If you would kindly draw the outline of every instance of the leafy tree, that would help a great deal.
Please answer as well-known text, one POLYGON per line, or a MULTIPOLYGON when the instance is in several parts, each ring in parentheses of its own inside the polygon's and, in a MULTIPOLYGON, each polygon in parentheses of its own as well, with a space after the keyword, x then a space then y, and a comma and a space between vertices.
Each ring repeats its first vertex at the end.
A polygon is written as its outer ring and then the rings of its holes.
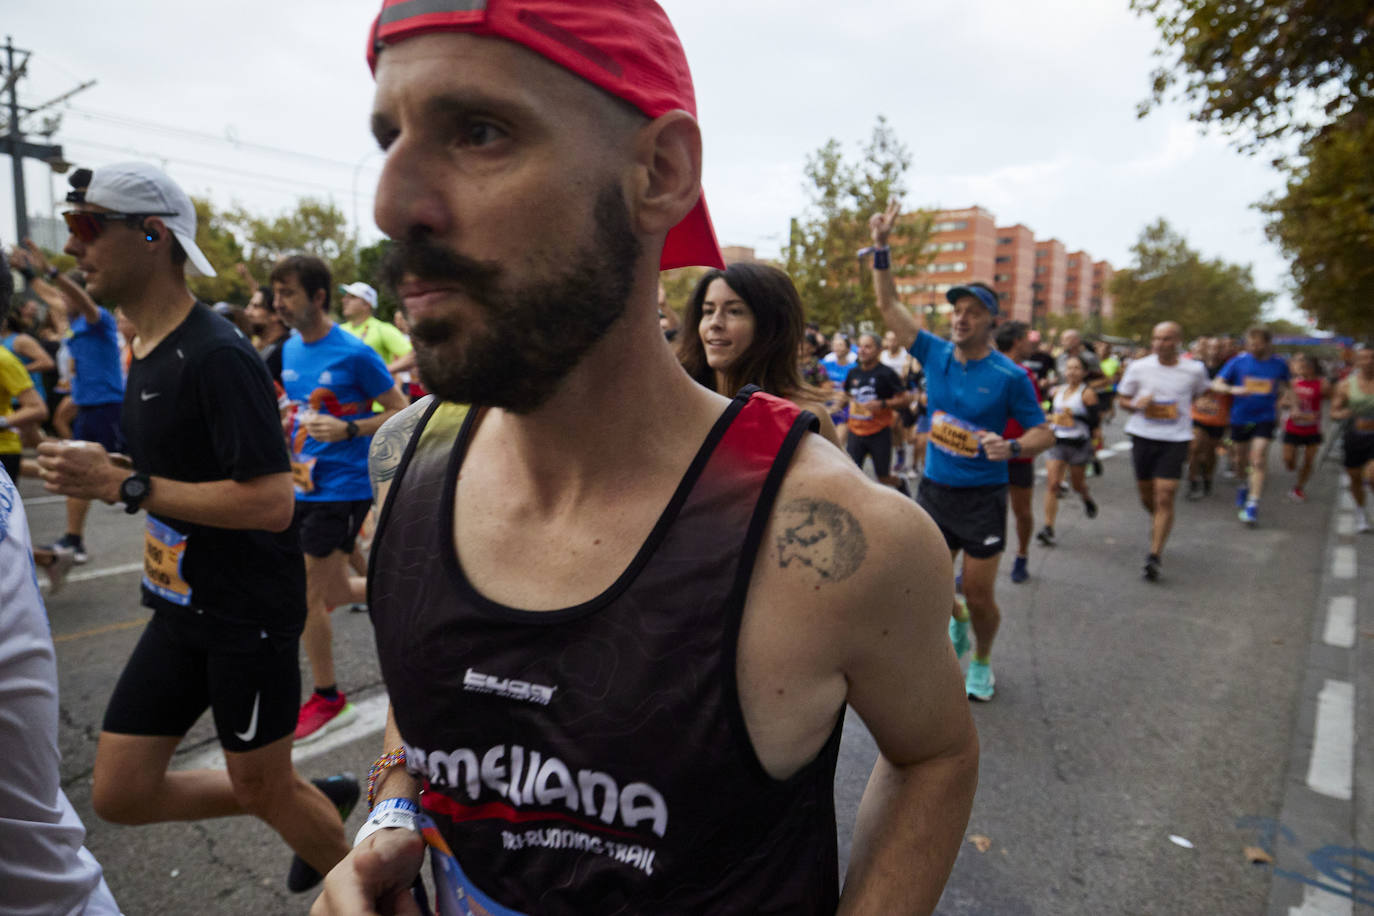
POLYGON ((1253 136, 1240 144, 1247 149, 1290 135, 1309 140, 1329 121, 1352 111, 1369 111, 1374 102, 1374 20, 1366 0, 1130 0, 1133 11, 1153 19, 1162 39, 1155 56, 1175 59, 1153 72, 1152 96, 1139 107, 1143 116, 1181 82, 1181 94, 1197 106, 1193 119, 1233 132, 1243 130, 1253 136))
POLYGON ((400 304, 392 289, 381 281, 381 264, 392 243, 390 239, 384 239, 357 250, 357 277, 375 287, 378 293, 378 304, 375 313, 377 317, 389 322, 400 304))
POLYGON ((266 279, 273 264, 282 257, 291 254, 310 254, 321 258, 329 265, 336 283, 348 283, 361 278, 358 244, 345 213, 331 202, 307 197, 299 200, 294 209, 273 218, 263 218, 239 208, 227 216, 237 235, 243 239, 247 253, 244 259, 255 277, 266 279))
POLYGON ((1267 235, 1278 244, 1290 262, 1299 304, 1325 328, 1356 336, 1374 336, 1374 118, 1352 115, 1303 146, 1304 160, 1291 169, 1286 191, 1261 203, 1261 209, 1270 216, 1267 235))
POLYGON ((1110 288, 1115 299, 1115 313, 1110 329, 1113 334, 1139 340, 1148 338, 1152 326, 1166 319, 1180 323, 1188 339, 1199 335, 1234 334, 1258 323, 1264 306, 1272 299, 1272 294, 1255 288, 1250 266, 1231 264, 1218 259, 1206 260, 1162 219, 1144 229, 1133 248, 1134 264, 1116 273, 1110 288))
MULTIPOLYGON (((793 219, 786 254, 786 269, 795 282, 810 319, 828 329, 839 327, 852 328, 865 320, 882 323, 873 300, 871 273, 856 253, 871 244, 868 222, 871 215, 884 209, 890 200, 905 194, 904 177, 912 159, 909 151, 881 115, 857 161, 848 161, 838 140, 832 139, 808 157, 805 170, 808 207, 802 216, 793 219)), ((922 250, 930 234, 930 216, 922 211, 905 215, 891 238, 893 268, 900 275, 914 273, 929 260, 922 250)))
POLYGON ((253 292, 233 268, 243 259, 243 249, 233 230, 233 225, 207 199, 193 198, 197 219, 196 243, 217 273, 214 277, 191 276, 188 270, 189 287, 197 297, 208 302, 226 301, 244 305, 253 292))

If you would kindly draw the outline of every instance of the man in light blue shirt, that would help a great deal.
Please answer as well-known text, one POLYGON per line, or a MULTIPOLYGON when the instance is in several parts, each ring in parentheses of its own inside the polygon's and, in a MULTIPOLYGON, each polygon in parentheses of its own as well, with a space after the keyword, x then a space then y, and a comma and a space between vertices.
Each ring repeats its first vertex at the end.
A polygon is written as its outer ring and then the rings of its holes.
POLYGON ((870 222, 874 249, 874 274, 877 303, 887 325, 924 368, 931 424, 925 470, 916 499, 937 523, 954 557, 964 552, 963 585, 966 607, 956 599, 949 635, 960 658, 969 650, 970 617, 975 641, 974 654, 965 679, 969 698, 985 702, 993 697, 995 680, 990 665, 990 651, 1001 619, 994 592, 997 570, 1005 544, 1009 458, 1031 457, 1053 444, 1053 439, 1026 371, 994 348, 991 336, 1000 311, 997 294, 982 282, 949 289, 947 297, 953 308, 949 342, 926 331, 920 309, 914 315, 899 302, 890 268, 888 242, 899 213, 895 200, 884 213, 875 215, 870 222), (1009 441, 1000 436, 1009 419, 1016 419, 1025 431, 1020 438, 1009 441))

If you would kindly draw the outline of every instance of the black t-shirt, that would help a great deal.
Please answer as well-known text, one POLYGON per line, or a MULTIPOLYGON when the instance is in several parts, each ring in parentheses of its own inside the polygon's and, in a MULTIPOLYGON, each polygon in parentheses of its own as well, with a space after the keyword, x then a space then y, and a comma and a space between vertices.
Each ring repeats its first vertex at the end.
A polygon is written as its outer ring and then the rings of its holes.
POLYGON ((865 369, 856 364, 849 372, 845 379, 844 390, 852 398, 885 400, 896 396, 905 390, 905 386, 900 376, 888 366, 879 363, 871 368, 865 369))
MULTIPOLYGON (((131 361, 121 421, 135 469, 148 474, 191 483, 226 480, 244 481, 291 470, 273 388, 262 360, 239 330, 198 301, 186 319, 145 357, 131 361)), ((283 635, 300 633, 305 617, 305 582, 303 558, 294 529, 279 533, 211 527, 149 513, 145 541, 144 604, 155 609, 192 610, 229 623, 245 623, 283 635)))
POLYGON ((1052 355, 1043 350, 1036 350, 1025 360, 1024 365, 1031 369, 1042 384, 1050 372, 1055 366, 1055 361, 1052 355))

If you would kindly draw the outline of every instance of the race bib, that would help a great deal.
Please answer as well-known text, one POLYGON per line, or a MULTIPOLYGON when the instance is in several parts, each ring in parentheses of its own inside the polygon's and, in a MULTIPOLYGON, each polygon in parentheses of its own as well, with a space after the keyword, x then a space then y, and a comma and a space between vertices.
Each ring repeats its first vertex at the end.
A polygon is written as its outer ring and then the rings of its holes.
POLYGON ((1318 423, 1318 418, 1316 414, 1308 412, 1302 412, 1300 413, 1293 413, 1290 417, 1290 423, 1295 426, 1306 427, 1316 426, 1318 423))
POLYGON ((1194 411, 1198 416, 1205 417, 1220 417, 1222 412, 1220 399, 1214 393, 1208 392, 1197 398, 1194 402, 1194 411))
POLYGON ((1167 423, 1175 421, 1179 418, 1178 404, 1174 401, 1151 401, 1145 407, 1143 412, 1145 419, 1152 422, 1167 423))
POLYGON ((977 435, 978 430, 976 426, 943 411, 934 411, 931 422, 930 441, 940 450, 952 456, 967 458, 976 458, 980 451, 981 445, 977 435))
POLYGON ((308 458, 297 455, 290 461, 293 485, 297 494, 307 494, 313 492, 315 488, 314 481, 314 471, 317 460, 313 457, 308 458))
POLYGON ((1061 410, 1053 415, 1052 421, 1054 428, 1058 430, 1071 431, 1076 429, 1076 422, 1070 410, 1061 410))
POLYGON ((1357 417, 1354 422, 1354 428, 1356 432, 1364 434, 1374 434, 1374 417, 1357 417))
POLYGON ((181 606, 190 606, 192 596, 191 587, 183 578, 182 565, 186 548, 186 536, 151 516, 146 517, 143 584, 153 593, 166 600, 181 606))
POLYGON ((1259 396, 1266 396, 1272 393, 1274 385, 1273 380, 1265 378, 1251 377, 1246 377, 1244 384, 1244 392, 1246 395, 1259 396))

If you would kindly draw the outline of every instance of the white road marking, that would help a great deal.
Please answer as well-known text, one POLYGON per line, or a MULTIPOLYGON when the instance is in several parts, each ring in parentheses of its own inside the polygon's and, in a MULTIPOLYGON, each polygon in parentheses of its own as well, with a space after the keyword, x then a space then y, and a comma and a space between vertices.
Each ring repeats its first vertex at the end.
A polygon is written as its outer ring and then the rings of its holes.
POLYGON ((1354 596, 1333 596, 1329 603, 1324 632, 1324 642, 1329 645, 1349 649, 1354 647, 1356 630, 1355 600, 1354 596))
POLYGON ((1289 907, 1289 916, 1350 916, 1353 912, 1353 902, 1350 897, 1339 895, 1312 885, 1304 885, 1303 901, 1300 907, 1289 907))
POLYGON ((1354 686, 1348 682, 1327 679, 1317 698, 1317 715, 1312 750, 1307 777, 1307 785, 1316 792, 1337 799, 1350 800, 1352 795, 1354 740, 1354 686))
POLYGON ((1337 579, 1353 579, 1356 574, 1356 552, 1354 546, 1338 546, 1333 549, 1331 575, 1337 579))
MULTIPOLYGON (((125 564, 117 566, 70 573, 66 577, 65 582, 69 584, 112 576, 123 575, 134 572, 141 572, 145 565, 141 562, 125 564)), ((49 581, 43 577, 40 581, 40 588, 46 591, 49 587, 49 581)))
MULTIPOLYGON (((292 752, 292 761, 297 764, 321 755, 336 748, 372 734, 380 734, 384 729, 389 698, 385 690, 352 703, 357 712, 357 717, 352 723, 312 742, 295 746, 292 752)), ((225 760, 222 748, 214 745, 173 761, 173 768, 179 770, 210 769, 225 770, 225 760)))
POLYGON ((1341 536, 1348 536, 1355 534, 1355 519, 1353 515, 1349 513, 1339 513, 1336 520, 1336 533, 1341 536))
POLYGON ((1117 453, 1128 451, 1132 449, 1132 441, 1123 441, 1115 444, 1110 447, 1110 450, 1117 453))
POLYGON ((56 495, 43 496, 23 498, 22 501, 26 507, 51 504, 60 502, 64 503, 68 500, 66 496, 56 495))

